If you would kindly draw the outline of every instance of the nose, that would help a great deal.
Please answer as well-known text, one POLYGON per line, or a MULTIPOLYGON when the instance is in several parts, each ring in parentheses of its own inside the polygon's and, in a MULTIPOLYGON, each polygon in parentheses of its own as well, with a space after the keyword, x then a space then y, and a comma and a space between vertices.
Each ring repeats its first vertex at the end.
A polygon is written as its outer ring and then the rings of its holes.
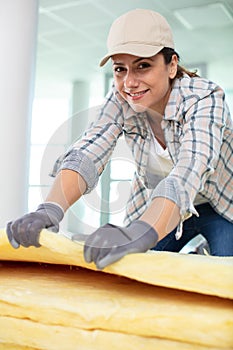
POLYGON ((125 76, 124 83, 124 87, 128 89, 130 89, 138 87, 139 83, 139 82, 134 72, 130 71, 129 70, 125 76))

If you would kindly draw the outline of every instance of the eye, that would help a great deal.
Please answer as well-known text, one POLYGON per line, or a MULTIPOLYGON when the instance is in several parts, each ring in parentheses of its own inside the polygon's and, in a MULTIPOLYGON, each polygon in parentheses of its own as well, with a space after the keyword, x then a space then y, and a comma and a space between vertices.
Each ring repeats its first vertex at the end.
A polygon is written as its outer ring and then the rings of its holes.
POLYGON ((145 69, 151 67, 151 65, 147 62, 140 62, 140 63, 137 68, 140 69, 145 69))
POLYGON ((117 66, 115 67, 114 68, 114 72, 116 73, 120 73, 126 70, 125 69, 125 68, 121 66, 117 66))

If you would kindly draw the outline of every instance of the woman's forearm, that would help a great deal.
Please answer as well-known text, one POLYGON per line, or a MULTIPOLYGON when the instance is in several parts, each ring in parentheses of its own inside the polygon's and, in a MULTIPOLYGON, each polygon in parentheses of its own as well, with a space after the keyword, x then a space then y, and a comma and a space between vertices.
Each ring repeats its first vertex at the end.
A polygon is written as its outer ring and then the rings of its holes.
POLYGON ((163 238, 174 229, 176 228, 180 221, 180 212, 179 208, 175 203, 170 200, 160 197, 156 197, 152 202, 148 208, 145 212, 141 217, 140 220, 144 221, 151 225, 155 229, 158 234, 160 240, 163 238))
MULTIPOLYGON (((65 211, 73 204, 82 196, 86 189, 86 184, 84 180, 80 174, 72 170, 66 169, 60 171, 56 177, 54 182, 48 195, 46 201, 54 202, 60 205, 63 209, 65 211)), ((159 236, 159 241, 163 238, 177 226, 180 220, 179 207, 175 203, 170 200, 160 197, 156 197, 152 202, 140 219, 146 222, 155 228, 159 236)))
POLYGON ((80 198, 86 189, 86 184, 84 180, 80 174, 72 170, 65 169, 60 171, 56 177, 54 182, 48 195, 46 201, 54 202, 60 205, 63 209, 65 211, 80 198))

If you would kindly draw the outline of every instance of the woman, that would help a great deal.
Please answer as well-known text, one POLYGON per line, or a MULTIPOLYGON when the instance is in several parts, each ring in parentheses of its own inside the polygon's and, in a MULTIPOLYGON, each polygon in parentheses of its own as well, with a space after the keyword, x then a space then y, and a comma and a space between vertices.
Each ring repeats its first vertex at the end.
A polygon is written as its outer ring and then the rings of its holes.
POLYGON ((65 211, 84 194, 89 192, 96 186, 98 179, 110 157, 120 135, 124 135, 134 157, 137 170, 133 181, 131 194, 127 205, 126 226, 122 227, 109 224, 99 228, 86 239, 84 250, 84 256, 87 262, 93 261, 100 270, 129 253, 142 252, 152 249, 178 252, 189 240, 200 233, 207 239, 211 254, 221 256, 233 256, 233 123, 221 88, 212 82, 201 78, 179 66, 179 56, 175 50, 171 29, 165 19, 158 13, 143 9, 136 9, 121 16, 113 23, 108 36, 108 52, 101 62, 101 67, 111 58, 114 78, 114 86, 107 96, 96 121, 63 157, 53 185, 45 203, 41 204, 36 211, 7 224, 8 241, 16 248, 20 245, 27 247, 31 245, 39 246, 39 234, 42 228, 48 228, 57 231, 65 211))

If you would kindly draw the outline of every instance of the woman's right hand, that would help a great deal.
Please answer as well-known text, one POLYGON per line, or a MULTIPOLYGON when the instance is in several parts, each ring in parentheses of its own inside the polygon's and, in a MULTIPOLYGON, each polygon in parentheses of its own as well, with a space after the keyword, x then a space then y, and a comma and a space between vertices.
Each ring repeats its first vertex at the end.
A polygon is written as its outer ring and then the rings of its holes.
POLYGON ((9 222, 6 229, 7 233, 8 239, 13 248, 19 248, 21 245, 25 247, 33 246, 38 247, 40 246, 39 240, 39 236, 42 229, 48 229, 54 232, 59 232, 59 222, 64 218, 64 211, 58 204, 47 202, 40 205, 35 212, 29 213, 14 221, 9 222))

